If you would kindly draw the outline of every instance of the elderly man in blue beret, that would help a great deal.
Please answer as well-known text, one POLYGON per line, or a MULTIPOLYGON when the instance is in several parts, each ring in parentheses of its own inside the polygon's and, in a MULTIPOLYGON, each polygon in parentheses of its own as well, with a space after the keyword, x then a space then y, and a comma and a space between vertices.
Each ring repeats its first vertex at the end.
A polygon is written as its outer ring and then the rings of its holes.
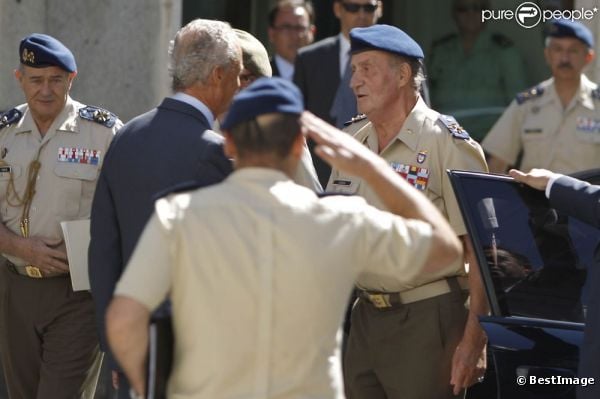
MULTIPOLYGON (((419 93, 423 79, 423 50, 413 39, 400 29, 387 25, 375 25, 371 27, 353 29, 350 33, 353 74, 350 83, 356 97, 359 111, 365 114, 353 133, 355 138, 387 161, 389 167, 420 191, 437 206, 463 242, 465 257, 448 264, 444 272, 409 286, 400 278, 366 273, 357 282, 359 297, 352 311, 350 330, 344 362, 346 394, 350 399, 449 398, 460 397, 466 388, 483 375, 486 337, 476 317, 487 312, 487 304, 477 263, 446 169, 487 171, 482 149, 451 116, 442 115, 428 107, 419 93), (467 288, 470 292, 470 308, 466 310, 467 288)), ((329 192, 360 195, 373 205, 385 209, 370 187, 359 178, 347 175, 344 171, 333 169, 327 188, 329 192)))
POLYGON ((92 199, 104 157, 115 132, 122 124, 115 115, 101 108, 85 105, 72 99, 69 94, 77 69, 75 59, 71 51, 55 38, 44 34, 32 34, 22 40, 19 47, 20 64, 14 74, 23 91, 27 102, 0 116, 0 244, 3 260, 0 270, 0 296, 2 303, 0 310, 0 351, 10 398, 58 398, 93 397, 100 361, 93 303, 89 291, 74 291, 69 276, 69 266, 60 222, 89 219, 92 199))
POLYGON ((290 82, 281 78, 261 78, 237 95, 222 126, 226 137, 225 151, 234 159, 235 171, 222 184, 172 196, 158 201, 154 212, 119 283, 107 316, 107 330, 111 346, 138 395, 145 394, 144 357, 148 338, 147 327, 150 312, 169 295, 172 303, 175 342, 174 363, 168 386, 168 397, 213 398, 340 398, 339 362, 331 362, 337 352, 336 335, 353 282, 363 273, 397 277, 409 286, 447 271, 448 264, 460 257, 462 247, 444 218, 428 200, 387 167, 385 161, 342 132, 309 114, 300 117, 304 108, 300 91, 290 82), (317 152, 339 169, 364 177, 391 213, 379 211, 360 198, 343 196, 319 198, 314 192, 291 181, 304 147, 301 122, 318 144, 317 152))
POLYGON ((565 174, 595 168, 600 165, 600 88, 584 75, 583 71, 595 58, 593 33, 580 22, 568 20, 553 20, 549 26, 544 55, 553 77, 536 86, 518 94, 482 143, 484 150, 490 154, 489 166, 492 172, 503 173, 511 166, 519 165, 520 169, 527 171, 533 168, 544 168, 565 174))

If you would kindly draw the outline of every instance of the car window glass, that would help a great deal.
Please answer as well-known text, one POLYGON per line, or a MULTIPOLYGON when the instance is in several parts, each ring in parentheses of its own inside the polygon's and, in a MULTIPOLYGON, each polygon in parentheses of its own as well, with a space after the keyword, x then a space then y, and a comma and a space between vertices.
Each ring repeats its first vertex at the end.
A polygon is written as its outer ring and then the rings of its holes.
POLYGON ((600 230, 550 208, 543 192, 528 188, 505 179, 497 179, 472 175, 459 178, 462 194, 458 196, 467 213, 469 229, 474 229, 477 239, 475 244, 481 257, 485 257, 499 307, 503 315, 520 316, 576 322, 584 322, 587 300, 586 273, 594 272, 593 263, 594 252, 600 241, 600 230))

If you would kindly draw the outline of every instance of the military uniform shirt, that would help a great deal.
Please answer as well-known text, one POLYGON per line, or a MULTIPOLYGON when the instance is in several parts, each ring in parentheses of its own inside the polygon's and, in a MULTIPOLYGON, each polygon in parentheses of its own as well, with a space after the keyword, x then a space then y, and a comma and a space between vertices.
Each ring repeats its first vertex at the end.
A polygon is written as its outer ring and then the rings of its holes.
POLYGON ((509 164, 515 166, 520 152, 524 154, 519 168, 525 171, 535 168, 543 168, 565 174, 588 169, 600 167, 600 102, 595 91, 597 85, 582 75, 580 87, 570 104, 564 109, 556 92, 553 78, 542 82, 539 86, 518 95, 492 129, 482 144, 484 149, 492 155, 509 164))
MULTIPOLYGON (((387 161, 393 169, 426 195, 447 219, 457 235, 466 235, 466 229, 450 182, 446 170, 451 169, 478 171, 488 171, 482 150, 474 140, 455 137, 439 120, 440 114, 429 108, 420 97, 417 103, 407 118, 398 134, 379 154, 387 161)), ((334 169, 330 177, 326 192, 352 194, 366 198, 367 202, 381 209, 383 205, 368 185, 359 178, 347 175, 334 169)), ((388 292, 400 292, 406 289, 397 279, 383 279, 380 275, 365 273, 358 281, 358 286, 364 289, 388 292)), ((353 136, 374 152, 378 152, 378 141, 376 131, 370 121, 353 136)), ((449 274, 440 273, 437 279, 465 274, 463 261, 457 261, 449 274)))
POLYGON ((484 30, 478 37, 469 53, 465 54, 460 38, 457 34, 451 35, 436 42, 433 46, 428 67, 428 79, 430 83, 432 104, 436 110, 455 116, 473 138, 481 141, 517 92, 525 89, 527 84, 523 62, 517 50, 509 39, 501 35, 484 30))
MULTIPOLYGON (((122 123, 118 119, 113 127, 109 128, 99 123, 81 118, 78 110, 86 106, 69 97, 64 108, 54 121, 44 136, 40 134, 26 103, 17 107, 23 114, 19 121, 0 130, 0 207, 2 222, 10 230, 20 236, 21 232, 20 226, 23 206, 13 206, 18 201, 9 183, 11 174, 14 182, 14 190, 22 199, 27 185, 29 164, 36 158, 38 152, 41 165, 35 187, 35 192, 29 214, 29 235, 56 239, 62 237, 60 222, 71 220, 88 219, 97 179, 102 162, 113 136, 122 123)), ((19 266, 25 265, 24 260, 5 254, 10 261, 19 266)))
POLYGON ((425 222, 405 219, 373 208, 360 198, 334 196, 319 198, 311 190, 295 184, 281 172, 263 168, 243 168, 233 173, 221 184, 159 201, 116 290, 116 294, 132 297, 152 310, 169 294, 172 302, 175 337, 175 359, 168 390, 169 398, 333 398, 335 394, 328 372, 328 364, 336 346, 335 337, 353 284, 358 274, 368 270, 383 276, 395 275, 402 284, 411 286, 431 278, 422 268, 431 244, 431 226, 425 222))

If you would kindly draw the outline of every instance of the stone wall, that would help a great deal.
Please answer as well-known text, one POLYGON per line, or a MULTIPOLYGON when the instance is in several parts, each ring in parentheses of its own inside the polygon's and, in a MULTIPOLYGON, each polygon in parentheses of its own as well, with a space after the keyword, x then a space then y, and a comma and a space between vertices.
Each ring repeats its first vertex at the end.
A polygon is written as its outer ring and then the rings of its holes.
POLYGON ((23 102, 24 98, 12 73, 19 61, 18 46, 21 38, 34 32, 50 34, 60 40, 73 51, 78 65, 78 74, 71 93, 73 97, 84 103, 105 107, 118 115, 125 121, 153 107, 169 92, 167 45, 181 25, 181 0, 44 0, 0 0, 0 110, 5 110, 23 102))

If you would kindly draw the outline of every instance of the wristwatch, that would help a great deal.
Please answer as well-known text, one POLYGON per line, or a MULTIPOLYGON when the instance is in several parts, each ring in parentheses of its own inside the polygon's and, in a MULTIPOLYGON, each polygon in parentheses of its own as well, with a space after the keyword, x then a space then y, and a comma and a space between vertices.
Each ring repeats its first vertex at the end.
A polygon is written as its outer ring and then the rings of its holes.
POLYGON ((130 388, 129 393, 129 395, 130 399, 145 399, 145 396, 137 393, 133 388, 130 388))

